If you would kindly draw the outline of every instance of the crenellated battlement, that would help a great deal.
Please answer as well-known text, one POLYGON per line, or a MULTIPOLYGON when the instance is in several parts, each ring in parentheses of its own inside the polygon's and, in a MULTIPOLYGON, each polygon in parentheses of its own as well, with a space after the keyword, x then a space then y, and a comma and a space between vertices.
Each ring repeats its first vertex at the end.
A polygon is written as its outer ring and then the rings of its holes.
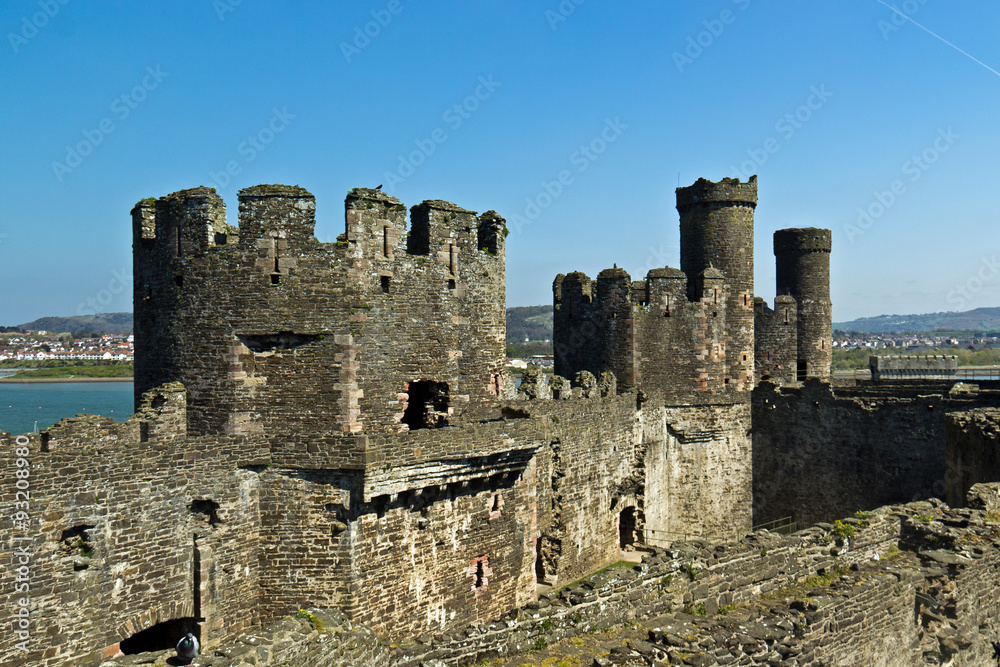
POLYGON ((601 271, 596 280, 580 272, 557 276, 553 284, 554 304, 554 342, 557 374, 573 377, 582 372, 598 376, 607 371, 617 378, 616 385, 623 391, 638 389, 677 397, 697 392, 721 390, 729 384, 725 371, 725 331, 728 288, 723 273, 714 267, 703 270, 692 281, 697 299, 689 302, 689 280, 682 271, 668 267, 649 270, 644 280, 633 281, 626 270, 615 267, 601 271))
POLYGON ((497 392, 495 378, 504 362, 505 220, 492 210, 480 216, 449 202, 430 200, 412 207, 408 231, 405 206, 397 199, 376 189, 354 188, 345 197, 345 232, 336 243, 320 243, 314 236, 316 202, 312 194, 299 186, 259 185, 239 191, 239 228, 227 224, 224 203, 213 189, 202 187, 176 192, 154 201, 144 200, 133 209, 137 357, 136 394, 168 381, 181 381, 189 388, 190 426, 195 434, 242 434, 329 429, 339 433, 363 433, 372 428, 394 432, 424 424, 413 413, 410 385, 447 393, 446 423, 483 409, 497 392), (380 346, 386 334, 404 339, 390 349, 380 346), (362 371, 361 358, 376 366, 379 370, 362 371), (315 406, 309 410, 296 409, 296 400, 315 406))
POLYGON ((832 249, 832 233, 830 229, 812 228, 790 228, 775 231, 774 236, 774 252, 776 256, 793 253, 818 252, 830 253, 832 249))
POLYGON ((780 229, 774 236, 777 274, 777 295, 774 311, 754 295, 753 272, 754 213, 757 201, 757 176, 744 183, 728 177, 716 183, 703 178, 676 191, 680 225, 681 269, 666 267, 650 270, 644 280, 632 281, 622 268, 605 269, 593 280, 582 273, 560 274, 553 282, 556 372, 570 377, 581 369, 596 373, 614 371, 622 388, 642 387, 644 391, 748 391, 759 377, 792 383, 810 376, 829 377, 832 348, 832 311, 829 298, 831 231, 817 228, 780 229))
POLYGON ((757 178, 754 174, 746 183, 741 183, 739 179, 725 178, 718 182, 713 182, 704 178, 699 178, 693 185, 676 189, 678 210, 686 209, 696 205, 715 204, 744 205, 754 209, 757 204, 757 178))

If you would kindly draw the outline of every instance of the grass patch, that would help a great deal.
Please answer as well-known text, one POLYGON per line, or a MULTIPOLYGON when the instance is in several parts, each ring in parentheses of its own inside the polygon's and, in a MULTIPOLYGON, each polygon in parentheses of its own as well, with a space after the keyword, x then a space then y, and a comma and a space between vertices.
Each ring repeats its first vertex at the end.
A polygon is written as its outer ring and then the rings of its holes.
POLYGON ((553 591, 553 594, 557 594, 567 589, 578 585, 591 577, 602 574, 611 568, 620 567, 630 567, 635 565, 636 563, 629 561, 622 560, 610 564, 594 572, 584 576, 553 591))
POLYGON ((30 379, 60 379, 83 378, 114 378, 131 377, 135 374, 133 364, 122 364, 120 365, 96 366, 85 365, 35 369, 19 372, 6 378, 11 380, 30 379))

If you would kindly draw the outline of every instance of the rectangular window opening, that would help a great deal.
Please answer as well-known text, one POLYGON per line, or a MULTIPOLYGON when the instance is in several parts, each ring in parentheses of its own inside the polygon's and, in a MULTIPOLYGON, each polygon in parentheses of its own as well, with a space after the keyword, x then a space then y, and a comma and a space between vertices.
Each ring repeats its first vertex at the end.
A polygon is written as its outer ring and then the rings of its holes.
POLYGON ((271 274, 270 279, 271 279, 271 283, 272 285, 276 285, 280 284, 280 278, 281 278, 280 274, 271 274))
POLYGON ((447 383, 425 380, 411 381, 407 389, 407 402, 401 422, 408 426, 410 430, 446 427, 448 423, 450 401, 447 383))
POLYGON ((448 289, 451 290, 455 290, 457 286, 456 281, 452 279, 448 279, 448 289))
POLYGON ((381 288, 382 292, 388 294, 390 291, 390 280, 391 280, 389 276, 381 276, 380 278, 381 288))

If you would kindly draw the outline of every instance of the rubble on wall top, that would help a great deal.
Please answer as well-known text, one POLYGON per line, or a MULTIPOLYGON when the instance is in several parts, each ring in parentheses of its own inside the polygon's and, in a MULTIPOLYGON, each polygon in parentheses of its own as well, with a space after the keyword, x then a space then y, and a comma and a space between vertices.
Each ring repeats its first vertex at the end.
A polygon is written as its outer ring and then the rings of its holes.
POLYGON ((724 279, 725 277, 722 271, 713 267, 709 267, 698 274, 705 278, 718 279, 724 279))
POLYGON ((366 200, 383 202, 392 205, 398 205, 403 203, 395 197, 375 188, 364 188, 354 187, 347 193, 346 200, 366 200))
POLYGON ((314 196, 307 190, 299 186, 293 186, 278 184, 260 184, 242 189, 238 193, 238 197, 258 197, 267 196, 290 197, 302 197, 311 198, 314 196))
POLYGON ((651 269, 647 274, 647 278, 663 278, 686 279, 686 274, 682 271, 676 268, 670 267, 665 267, 661 268, 651 269))
POLYGON ((468 210, 458 206, 454 203, 442 200, 425 200, 412 208, 424 207, 436 210, 441 210, 476 215, 475 211, 468 210))

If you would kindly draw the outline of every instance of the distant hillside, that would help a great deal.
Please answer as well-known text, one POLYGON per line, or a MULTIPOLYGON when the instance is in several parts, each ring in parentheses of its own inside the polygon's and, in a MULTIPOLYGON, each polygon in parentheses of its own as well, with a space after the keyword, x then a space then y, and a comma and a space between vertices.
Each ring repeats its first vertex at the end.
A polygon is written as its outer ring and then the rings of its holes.
POLYGON ((521 344, 527 339, 532 341, 551 340, 553 331, 553 306, 531 306, 507 308, 506 312, 507 330, 507 342, 513 344, 521 344))
POLYGON ((917 315, 886 315, 859 319, 848 322, 834 323, 834 329, 839 330, 875 333, 900 332, 930 332, 938 330, 957 331, 961 330, 986 331, 1000 331, 1000 307, 974 309, 966 312, 945 312, 917 315))
POLYGON ((91 333, 130 334, 133 330, 133 314, 129 312, 103 313, 91 316, 43 317, 18 326, 22 329, 32 331, 38 331, 42 330, 57 333, 70 333, 80 331, 91 333))

